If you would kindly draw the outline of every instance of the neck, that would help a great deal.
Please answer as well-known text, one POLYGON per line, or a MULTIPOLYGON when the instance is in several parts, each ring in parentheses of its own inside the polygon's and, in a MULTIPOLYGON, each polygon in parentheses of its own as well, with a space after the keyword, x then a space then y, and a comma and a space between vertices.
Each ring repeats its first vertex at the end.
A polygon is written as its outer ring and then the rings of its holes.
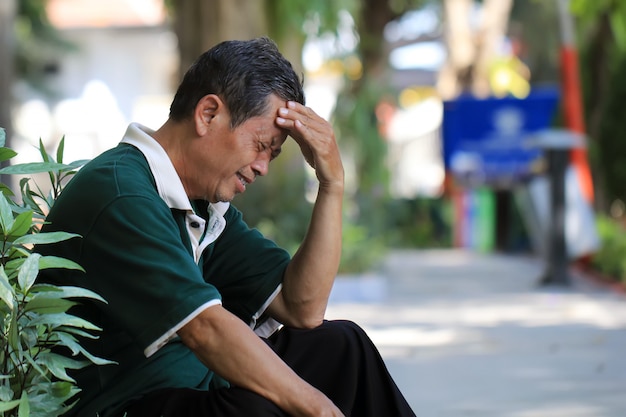
POLYGON ((172 163, 188 195, 190 195, 190 190, 188 182, 190 166, 186 163, 187 159, 188 145, 193 141, 184 122, 176 122, 169 119, 154 133, 153 137, 161 146, 165 151, 172 163))

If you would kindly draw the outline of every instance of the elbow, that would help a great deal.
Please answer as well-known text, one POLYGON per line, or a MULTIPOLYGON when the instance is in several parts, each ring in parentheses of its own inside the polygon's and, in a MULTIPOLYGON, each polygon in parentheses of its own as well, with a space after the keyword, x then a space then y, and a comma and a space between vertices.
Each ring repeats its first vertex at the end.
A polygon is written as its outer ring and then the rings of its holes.
POLYGON ((283 321, 283 324, 289 327, 300 329, 307 330, 313 329, 320 326, 324 320, 324 316, 317 314, 292 314, 288 319, 283 321))

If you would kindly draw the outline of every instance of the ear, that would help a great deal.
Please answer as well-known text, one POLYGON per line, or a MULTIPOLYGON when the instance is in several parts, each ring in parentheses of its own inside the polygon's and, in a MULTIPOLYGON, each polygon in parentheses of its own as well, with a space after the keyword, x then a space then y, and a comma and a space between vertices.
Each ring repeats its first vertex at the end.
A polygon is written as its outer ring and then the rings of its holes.
POLYGON ((204 136, 209 130, 212 123, 216 123, 218 119, 222 119, 225 109, 225 105, 217 95, 213 94, 209 94, 201 98, 196 105, 194 113, 194 118, 196 133, 200 136, 204 136))

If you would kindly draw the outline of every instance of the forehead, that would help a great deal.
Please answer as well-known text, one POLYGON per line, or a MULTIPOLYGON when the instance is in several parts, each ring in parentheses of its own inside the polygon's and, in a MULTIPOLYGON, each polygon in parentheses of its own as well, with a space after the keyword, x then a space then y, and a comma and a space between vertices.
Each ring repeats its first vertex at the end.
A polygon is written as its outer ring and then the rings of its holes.
POLYGON ((240 127, 256 135, 259 139, 266 140, 270 140, 272 146, 281 146, 285 141, 288 135, 287 131, 276 124, 276 118, 278 115, 278 109, 286 106, 286 102, 274 95, 271 95, 268 99, 268 103, 267 110, 261 115, 252 117, 243 123, 240 127))

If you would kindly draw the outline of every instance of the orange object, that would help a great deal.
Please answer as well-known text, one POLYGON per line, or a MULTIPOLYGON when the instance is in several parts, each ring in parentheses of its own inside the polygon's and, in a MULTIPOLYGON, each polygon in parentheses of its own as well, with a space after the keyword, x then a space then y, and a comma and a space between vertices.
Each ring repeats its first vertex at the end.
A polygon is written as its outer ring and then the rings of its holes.
MULTIPOLYGON (((565 121, 566 126, 571 130, 575 132, 584 134, 586 129, 584 121, 578 64, 578 58, 577 51, 572 47, 564 45, 561 51, 561 56, 563 88, 563 101, 565 121)), ((578 148, 571 151, 571 161, 576 171, 577 175, 583 194, 588 202, 592 204, 594 200, 594 193, 592 177, 587 157, 587 153, 585 149, 578 148)))

